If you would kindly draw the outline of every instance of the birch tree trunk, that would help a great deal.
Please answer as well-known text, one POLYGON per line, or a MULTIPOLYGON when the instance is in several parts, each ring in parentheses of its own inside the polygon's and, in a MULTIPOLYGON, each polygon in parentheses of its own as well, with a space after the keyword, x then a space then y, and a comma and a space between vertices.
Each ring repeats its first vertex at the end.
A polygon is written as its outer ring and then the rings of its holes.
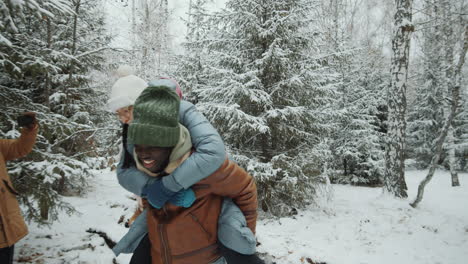
POLYGON ((407 198, 407 186, 405 180, 405 167, 404 162, 406 124, 406 93, 409 57, 410 40, 414 27, 412 23, 412 0, 396 0, 396 8, 392 46, 391 71, 391 80, 387 95, 388 113, 388 122, 387 143, 385 155, 384 191, 391 193, 397 197, 407 198))
MULTIPOLYGON (((443 93, 448 95, 454 84, 453 72, 455 65, 453 65, 454 57, 454 48, 456 45, 456 38, 453 33, 454 29, 453 24, 448 22, 453 18, 452 8, 450 0, 441 0, 441 7, 442 17, 445 22, 443 26, 443 30, 445 46, 442 50, 446 51, 444 54, 443 67, 444 71, 443 73, 445 78, 442 83, 445 85, 443 93)), ((448 162, 451 175, 451 180, 452 186, 460 186, 457 172, 458 166, 457 167, 458 161, 455 150, 455 136, 454 132, 455 128, 453 123, 451 125, 448 132, 446 146, 448 158, 448 162)), ((450 103, 446 103, 447 105, 444 111, 450 112, 450 103)))
POLYGON ((454 79, 452 91, 451 111, 445 122, 441 132, 439 136, 436 141, 436 151, 433 156, 428 174, 425 178, 420 184, 418 188, 417 196, 414 202, 410 203, 412 207, 416 208, 420 201, 422 200, 425 186, 429 183, 433 176, 441 155, 444 143, 453 120, 457 114, 457 110, 460 98, 461 75, 461 71, 463 64, 464 66, 465 58, 468 48, 468 25, 467 21, 464 21, 465 34, 463 44, 463 48, 460 54, 459 61, 456 67, 454 75, 454 79))
POLYGON ((453 125, 451 125, 448 132, 447 140, 448 154, 449 164, 451 176, 451 182, 453 187, 460 186, 457 170, 458 169, 456 155, 455 156, 454 137, 454 130, 453 125))

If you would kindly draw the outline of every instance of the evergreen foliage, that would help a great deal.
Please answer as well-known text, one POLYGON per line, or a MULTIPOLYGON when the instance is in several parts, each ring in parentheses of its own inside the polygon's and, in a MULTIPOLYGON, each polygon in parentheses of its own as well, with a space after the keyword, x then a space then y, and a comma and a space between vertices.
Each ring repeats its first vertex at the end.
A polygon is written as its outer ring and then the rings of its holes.
POLYGON ((209 13, 207 9, 207 0, 194 0, 189 7, 188 18, 185 22, 187 29, 187 34, 185 38, 185 42, 181 45, 184 47, 185 53, 178 56, 177 68, 175 74, 176 78, 183 89, 185 98, 196 103, 198 100, 192 91, 197 90, 202 86, 207 85, 208 76, 206 70, 208 67, 208 50, 206 44, 209 43, 206 38, 209 36, 211 27, 209 20, 209 13))
POLYGON ((332 114, 325 110, 334 100, 334 75, 322 63, 317 46, 320 41, 320 32, 311 26, 311 19, 307 18, 312 12, 313 3, 309 1, 241 1, 236 0, 227 2, 227 9, 213 15, 211 22, 212 30, 202 38, 191 42, 206 47, 194 46, 197 51, 205 54, 201 68, 196 68, 197 77, 194 92, 198 102, 198 106, 216 126, 230 148, 233 158, 256 178, 261 206, 264 210, 276 215, 289 214, 313 201, 317 188, 317 183, 326 181, 321 177, 322 159, 310 158, 318 156, 314 148, 330 130, 333 124, 326 124, 332 114))
MULTIPOLYGON (((419 41, 407 70, 408 44, 413 25, 396 24, 393 64, 388 53, 392 36, 387 24, 394 19, 388 10, 397 3, 407 8, 400 8, 397 18, 404 22, 410 17, 410 0, 383 3, 377 8, 374 0, 355 1, 285 0, 229 0, 225 9, 212 14, 209 0, 191 0, 186 23, 187 29, 183 55, 175 56, 172 27, 174 19, 167 0, 132 0, 131 34, 132 48, 125 50, 108 50, 110 39, 104 27, 103 1, 65 0, 0 0, 0 121, 2 138, 15 138, 20 135, 15 119, 23 111, 37 111, 41 127, 36 148, 25 159, 8 163, 10 173, 18 190, 28 218, 44 224, 56 219, 58 210, 74 211, 60 198, 64 195, 81 194, 89 188, 90 170, 107 166, 106 158, 114 154, 119 143, 117 120, 105 111, 106 95, 116 78, 109 73, 121 64, 133 64, 139 77, 149 80, 163 76, 171 76, 178 80, 187 99, 195 103, 219 131, 225 142, 231 157, 256 178, 261 208, 269 213, 280 216, 293 214, 315 200, 321 188, 331 182, 364 185, 388 184, 387 190, 404 197, 402 179, 404 158, 415 160, 419 169, 427 167, 434 151, 434 143, 448 114, 457 52, 461 49, 459 40, 467 7, 464 1, 436 0, 414 1, 418 6, 415 35, 419 41), (404 115, 406 84, 400 79, 410 71, 408 85, 411 99, 406 120, 404 115), (387 178, 384 182, 385 143, 392 143, 387 154, 387 178), (377 25, 372 25, 372 13, 385 12, 377 25), (407 148, 403 130, 407 119, 407 148)), ((467 170, 468 140, 467 94, 462 88, 460 111, 448 133, 440 163, 455 170, 467 170)), ((465 65, 461 77, 467 74, 465 65)))
MULTIPOLYGON (((420 59, 422 66, 418 72, 420 77, 416 83, 416 96, 414 103, 410 104, 408 119, 408 142, 407 157, 415 161, 417 168, 427 168, 431 161, 435 149, 435 140, 439 135, 444 122, 450 111, 450 100, 453 87, 453 74, 456 62, 456 52, 461 48, 457 41, 463 30, 463 23, 459 16, 460 3, 443 0, 425 0, 423 6, 426 11, 418 22, 424 25, 420 33, 422 43, 420 59)), ((444 149, 440 163, 449 165, 451 149, 455 155, 452 159, 455 170, 463 168, 463 156, 466 149, 464 138, 466 134, 466 100, 466 94, 461 94, 460 114, 455 119, 448 137, 448 141, 444 149)))
POLYGON ((339 89, 340 93, 338 106, 339 112, 336 131, 333 136, 334 140, 331 145, 334 153, 334 167, 336 171, 331 178, 333 182, 375 186, 382 184, 383 170, 384 129, 382 117, 385 107, 384 93, 388 82, 388 75, 385 71, 387 65, 382 65, 385 61, 379 53, 369 47, 350 53, 339 53, 336 59, 340 67, 334 65, 340 73, 340 84, 339 89))
POLYGON ((0 54, 4 71, 0 73, 1 102, 0 106, 1 138, 15 138, 19 136, 16 118, 21 112, 30 111, 36 112, 40 125, 38 140, 33 152, 24 159, 9 163, 9 171, 20 194, 20 198, 26 209, 26 218, 45 224, 56 219, 59 210, 74 211, 60 199, 62 195, 80 194, 86 190, 90 175, 90 169, 98 167, 104 160, 89 159, 105 153, 94 138, 100 124, 110 116, 101 109, 105 100, 103 91, 89 85, 92 81, 89 76, 92 69, 99 69, 101 63, 104 59, 101 51, 106 48, 110 40, 104 31, 104 19, 100 3, 95 1, 62 1, 29 1, 15 1, 15 3, 24 3, 22 7, 13 5, 13 1, 1 1, 2 6, 7 8, 6 12, 15 16, 2 17, 2 25, 9 25, 12 29, 2 32, 7 42, 0 43, 0 54))
POLYGON ((414 101, 414 107, 410 108, 409 114, 408 133, 408 156, 416 159, 418 168, 425 168, 430 163, 433 152, 434 142, 438 135, 438 132, 443 123, 444 118, 443 101, 447 94, 442 83, 444 81, 442 77, 443 71, 441 61, 445 59, 441 49, 442 41, 442 33, 440 29, 442 21, 434 12, 437 9, 431 3, 427 3, 429 25, 422 30, 422 37, 424 40, 421 50, 424 55, 421 59, 424 69, 421 76, 420 83, 416 89, 416 97, 414 101))
POLYGON ((334 0, 329 3, 321 2, 321 7, 318 11, 319 23, 323 29, 326 45, 320 48, 330 56, 326 57, 327 66, 337 73, 336 84, 338 97, 333 107, 336 113, 333 120, 335 126, 329 140, 330 149, 333 154, 333 159, 328 168, 332 182, 379 186, 382 182, 383 168, 383 139, 385 131, 384 124, 386 118, 384 92, 389 81, 388 70, 388 63, 378 47, 369 40, 356 37, 355 33, 361 30, 356 28, 360 22, 354 20, 357 12, 359 12, 358 6, 342 0, 334 0))

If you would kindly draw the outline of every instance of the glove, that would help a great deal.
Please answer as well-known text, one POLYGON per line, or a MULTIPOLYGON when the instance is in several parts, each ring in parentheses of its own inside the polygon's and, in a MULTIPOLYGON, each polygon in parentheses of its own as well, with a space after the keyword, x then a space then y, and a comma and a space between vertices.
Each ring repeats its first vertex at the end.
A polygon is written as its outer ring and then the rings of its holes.
POLYGON ((156 181, 149 185, 147 185, 143 188, 141 196, 144 198, 146 198, 151 206, 157 209, 161 209, 168 200, 176 194, 176 192, 174 192, 165 187, 161 179, 156 180, 156 181))
POLYGON ((36 113, 34 112, 25 112, 20 116, 18 118, 18 122, 19 126, 27 127, 29 130, 33 130, 34 129, 38 126, 38 122, 36 118, 36 113))
POLYGON ((191 206, 194 202, 196 199, 194 191, 191 189, 186 189, 178 192, 172 197, 169 200, 170 203, 175 205, 187 208, 191 206))

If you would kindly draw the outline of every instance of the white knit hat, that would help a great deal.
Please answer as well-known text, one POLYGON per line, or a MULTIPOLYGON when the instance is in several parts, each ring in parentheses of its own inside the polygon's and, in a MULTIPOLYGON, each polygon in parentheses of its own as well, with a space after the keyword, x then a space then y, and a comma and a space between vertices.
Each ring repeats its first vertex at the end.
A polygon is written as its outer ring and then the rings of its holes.
POLYGON ((147 82, 137 76, 133 75, 133 71, 131 67, 126 65, 122 65, 117 69, 117 73, 120 78, 116 81, 112 87, 110 98, 107 103, 107 106, 110 111, 114 112, 121 108, 133 105, 138 97, 144 89, 148 86, 147 82))

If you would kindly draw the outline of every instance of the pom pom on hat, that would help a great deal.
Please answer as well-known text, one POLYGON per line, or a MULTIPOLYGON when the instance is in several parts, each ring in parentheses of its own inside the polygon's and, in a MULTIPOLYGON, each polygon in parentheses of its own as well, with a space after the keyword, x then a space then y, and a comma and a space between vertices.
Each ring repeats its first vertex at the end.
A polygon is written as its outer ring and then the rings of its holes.
POLYGON ((134 75, 134 70, 131 66, 127 65, 122 65, 116 70, 116 74, 117 74, 119 78, 124 77, 131 75, 134 75))

